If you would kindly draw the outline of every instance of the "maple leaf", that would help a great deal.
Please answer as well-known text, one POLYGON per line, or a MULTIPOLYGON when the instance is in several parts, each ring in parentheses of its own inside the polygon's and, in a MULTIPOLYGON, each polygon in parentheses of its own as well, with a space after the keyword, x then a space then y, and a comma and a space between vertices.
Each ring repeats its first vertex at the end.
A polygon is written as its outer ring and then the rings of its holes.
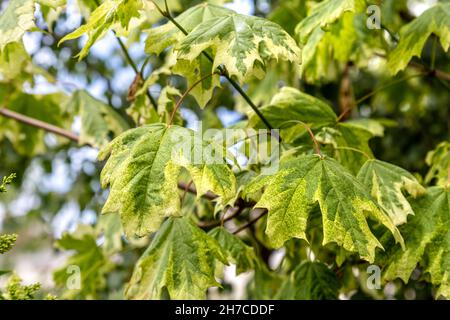
POLYGON ((395 248, 388 253, 388 259, 383 275, 384 279, 388 281, 397 278, 401 278, 406 284, 417 265, 421 267, 424 273, 430 275, 432 284, 438 286, 438 290, 436 293, 436 299, 441 295, 448 299, 450 296, 450 188, 440 186, 428 188, 425 196, 416 199, 411 202, 412 207, 415 213, 407 223, 399 228, 405 236, 405 242, 406 250, 399 250, 395 248))
POLYGON ((358 174, 357 178, 371 190, 371 194, 389 215, 396 225, 405 223, 409 214, 413 215, 414 213, 408 201, 402 192, 404 190, 414 197, 422 196, 426 191, 412 174, 405 170, 392 164, 377 160, 371 159, 365 163, 358 174))
POLYGON ((436 185, 444 186, 449 183, 450 165, 450 143, 445 141, 437 146, 435 150, 431 151, 427 154, 426 161, 427 165, 431 167, 430 168, 425 178, 425 182, 429 184, 435 179, 436 185))
POLYGON ((338 298, 339 283, 335 273, 330 270, 325 264, 318 262, 308 262, 301 263, 290 275, 286 282, 285 281, 277 295, 277 299, 288 300, 334 300, 338 298))
POLYGON ((256 256, 254 250, 237 237, 222 227, 218 227, 207 233, 212 237, 217 240, 220 245, 226 253, 227 261, 228 261, 236 265, 238 274, 251 270, 255 267, 256 261, 256 256))
POLYGON ((354 12, 358 4, 362 3, 362 0, 325 0, 315 5, 312 10, 310 14, 298 24, 295 31, 299 36, 302 42, 305 43, 308 38, 315 30, 319 30, 324 28, 330 24, 334 23, 338 19, 346 12, 354 12))
POLYGON ((225 205, 234 198, 236 181, 232 172, 223 159, 221 164, 212 154, 211 145, 203 140, 192 130, 186 128, 158 123, 129 130, 110 142, 99 154, 99 160, 105 159, 111 154, 101 174, 101 179, 103 187, 111 184, 111 191, 102 213, 120 212, 126 235, 134 234, 141 236, 157 230, 165 217, 180 215, 180 200, 178 196, 174 196, 181 168, 185 167, 189 172, 195 185, 198 197, 210 191, 218 195, 217 201, 225 205), (190 159, 191 155, 198 159, 190 159))
POLYGON ((60 40, 59 44, 66 41, 76 39, 85 34, 88 34, 88 40, 79 54, 78 53, 79 60, 83 59, 88 54, 89 50, 93 44, 107 33, 114 24, 119 23, 123 28, 127 28, 131 18, 139 16, 139 10, 142 9, 142 0, 106 0, 92 12, 87 23, 81 26, 77 29, 60 40))
MULTIPOLYGON (((298 137, 299 132, 305 132, 305 123, 315 129, 334 124, 337 119, 336 115, 330 106, 326 103, 316 98, 291 87, 283 87, 272 99, 269 105, 260 108, 260 111, 270 124, 275 128, 280 128, 283 140, 290 141, 298 137)), ((260 128, 265 128, 265 126, 257 115, 253 113, 250 117, 249 122, 249 127, 260 128)))
POLYGON ((69 266, 76 266, 80 272, 80 288, 66 291, 63 295, 74 298, 77 295, 87 296, 92 298, 96 297, 96 292, 100 289, 105 286, 105 277, 111 266, 111 264, 98 245, 97 247, 95 230, 91 226, 85 225, 79 225, 76 231, 72 234, 66 233, 56 242, 56 246, 61 249, 68 250, 75 250, 74 254, 68 258, 66 265, 54 272, 53 277, 56 283, 61 286, 66 286, 68 279, 71 275, 69 266))
POLYGON ((9 2, 6 8, 0 16, 0 53, 5 48, 8 43, 19 42, 22 38, 25 32, 35 27, 35 19, 34 14, 35 8, 35 4, 34 0, 15 0, 9 2))
POLYGON ((390 53, 388 61, 388 67, 392 74, 396 74, 400 71, 406 68, 411 59, 415 56, 419 57, 421 54, 426 41, 431 34, 435 34, 440 38, 440 42, 444 51, 448 51, 450 44, 450 3, 439 3, 424 12, 420 16, 401 28, 400 33, 400 40, 396 48, 390 53))
POLYGON ((215 268, 217 263, 226 263, 225 255, 217 241, 195 225, 186 218, 169 218, 164 223, 147 249, 137 263, 130 281, 126 289, 126 296, 131 299, 159 299, 163 297, 165 290, 170 298, 175 300, 184 299, 205 299, 206 291, 209 287, 219 285, 214 277, 215 268))
POLYGON ((222 65, 227 71, 230 76, 235 76, 239 81, 243 81, 253 75, 261 75, 262 69, 270 59, 282 59, 290 61, 299 67, 301 62, 301 51, 293 38, 277 24, 262 18, 234 13, 209 19, 200 24, 182 40, 176 48, 179 59, 193 61, 204 51, 210 49, 214 54, 214 60, 211 71, 222 65))
POLYGON ((306 233, 308 218, 318 202, 322 214, 323 230, 323 245, 334 242, 351 252, 356 252, 364 259, 373 262, 375 257, 375 247, 383 248, 370 229, 367 220, 369 218, 383 225, 393 233, 397 241, 402 243, 403 239, 394 224, 374 200, 362 184, 334 159, 326 157, 322 158, 316 155, 308 155, 293 159, 283 164, 278 173, 270 177, 254 182, 260 187, 266 186, 262 196, 255 206, 257 208, 266 208, 269 212, 267 223, 266 232, 270 244, 276 248, 281 246, 288 240, 295 237, 307 240, 306 233))

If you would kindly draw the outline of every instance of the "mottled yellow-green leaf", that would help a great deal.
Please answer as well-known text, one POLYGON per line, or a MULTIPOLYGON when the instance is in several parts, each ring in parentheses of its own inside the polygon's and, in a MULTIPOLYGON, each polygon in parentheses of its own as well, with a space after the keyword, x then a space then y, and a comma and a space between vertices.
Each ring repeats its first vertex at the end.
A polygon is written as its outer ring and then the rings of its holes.
POLYGON ((26 51, 23 42, 12 42, 5 46, 0 53, 0 77, 3 81, 13 85, 19 89, 24 83, 28 82, 32 84, 34 83, 34 78, 39 75, 44 77, 48 82, 55 82, 54 78, 45 70, 35 65, 30 56, 26 51))
POLYGON ((142 0, 106 0, 92 12, 86 24, 83 25, 71 33, 65 36, 59 43, 70 40, 76 39, 85 34, 88 34, 88 39, 81 52, 77 55, 81 61, 88 53, 90 48, 95 42, 106 34, 114 24, 119 23, 123 28, 127 28, 131 18, 139 16, 139 10, 142 9, 142 0))
POLYGON ((176 192, 179 174, 182 167, 186 168, 190 174, 197 190, 198 197, 210 191, 218 195, 217 201, 225 205, 234 198, 236 180, 230 169, 224 161, 225 154, 221 159, 212 157, 210 152, 211 144, 205 141, 192 130, 174 125, 169 127, 165 124, 157 123, 129 130, 115 139, 100 152, 99 159, 104 159, 111 155, 102 171, 101 180, 104 187, 111 185, 110 195, 103 209, 103 213, 114 212, 120 212, 126 235, 135 235, 142 236, 157 230, 165 217, 180 215, 180 199, 176 192))
POLYGON ((256 264, 256 256, 253 248, 247 245, 241 240, 236 236, 232 234, 223 227, 218 227, 207 233, 212 237, 216 239, 226 254, 228 262, 232 263, 236 265, 237 274, 252 270, 256 264))
POLYGON ((420 57, 424 46, 427 40, 432 33, 439 37, 443 49, 447 52, 450 45, 450 3, 438 3, 423 13, 418 17, 409 23, 403 26, 400 31, 400 40, 396 48, 389 54, 388 67, 393 75, 406 68, 411 59, 415 56, 420 57))
POLYGON ((90 94, 83 90, 80 90, 73 93, 72 97, 67 106, 67 110, 74 115, 79 115, 81 119, 81 130, 79 136, 79 144, 81 145, 88 144, 94 147, 101 148, 109 142, 111 132, 115 137, 130 128, 125 120, 111 107, 90 95, 90 94))
POLYGON ((324 28, 333 23, 338 19, 346 12, 354 12, 358 3, 362 0, 325 0, 321 2, 316 4, 306 18, 301 21, 297 26, 295 31, 299 36, 302 42, 305 43, 308 38, 313 32, 319 28, 324 28))
MULTIPOLYGON (((288 141, 296 137, 291 132, 299 127, 304 130, 306 124, 314 128, 318 128, 329 125, 333 125, 337 119, 336 115, 329 105, 321 100, 300 91, 294 88, 288 87, 283 87, 272 99, 269 105, 259 109, 270 124, 275 128, 280 129, 283 139, 288 141)), ((256 128, 265 128, 265 126, 256 114, 252 114, 249 120, 249 126, 256 128)))
POLYGON ((427 165, 431 167, 430 168, 425 178, 425 183, 430 184, 434 180, 436 185, 444 186, 450 184, 449 180, 450 164, 450 142, 444 141, 437 146, 435 150, 431 151, 427 154, 426 161, 427 165))
POLYGON ((338 297, 339 289, 340 285, 335 273, 329 269, 326 265, 320 262, 310 262, 308 261, 301 264, 292 272, 287 280, 283 284, 277 296, 278 299, 287 300, 336 300, 338 297))
MULTIPOLYGON (((233 13, 232 10, 205 2, 202 3, 190 8, 179 15, 175 19, 183 28, 183 29, 189 33, 196 27, 203 22, 213 18, 222 16, 233 13)), ((173 23, 169 21, 164 25, 152 28, 147 31, 148 35, 146 42, 146 52, 159 54, 164 50, 177 43, 185 37, 182 31, 177 28, 173 23)))
POLYGON ((176 48, 178 52, 178 58, 193 61, 205 50, 211 50, 214 55, 214 62, 211 69, 211 73, 220 65, 224 66, 230 76, 235 76, 239 81, 243 81, 251 76, 261 75, 262 69, 271 59, 291 61, 297 68, 301 64, 301 51, 293 38, 277 24, 262 18, 233 13, 209 19, 200 24, 182 40, 176 48))
POLYGON ((126 289, 126 296, 130 299, 162 299, 165 291, 172 300, 187 299, 205 299, 208 287, 219 285, 213 276, 217 263, 226 263, 225 254, 216 240, 195 225, 186 218, 169 218, 162 226, 149 246, 137 263, 130 281, 126 289))
MULTIPOLYGON (((233 11, 229 9, 206 2, 204 2, 185 11, 174 19, 189 33, 200 24, 210 19, 233 13, 233 11)), ((165 24, 155 28, 149 29, 146 44, 146 51, 149 53, 154 53, 158 54, 167 48, 176 46, 186 36, 170 21, 165 24)), ((211 69, 212 65, 208 59, 201 54, 197 59, 190 61, 178 58, 172 67, 172 71, 176 74, 184 76, 188 82, 188 87, 190 87, 199 80, 212 73, 211 69)), ((190 93, 195 98, 199 105, 203 108, 211 98, 214 88, 220 86, 220 78, 217 73, 196 85, 190 93)))
POLYGON ((122 241, 123 229, 121 224, 120 215, 117 213, 112 213, 106 214, 100 216, 96 227, 99 233, 103 232, 104 240, 102 246, 103 250, 106 254, 110 254, 118 252, 122 249, 122 241))
POLYGON ((69 257, 63 267, 55 271, 53 275, 54 280, 57 285, 65 288, 64 297, 69 298, 81 297, 82 298, 95 298, 98 290, 101 290, 105 285, 105 277, 111 266, 106 256, 96 242, 96 232, 91 226, 85 225, 79 225, 77 229, 73 234, 65 233, 56 243, 56 247, 65 250, 73 250, 74 254, 69 257), (74 288, 67 287, 67 283, 71 282, 71 277, 80 276, 80 288, 74 288))
POLYGON ((348 169, 355 175, 357 174, 363 165, 369 158, 373 158, 373 154, 369 145, 369 140, 373 138, 374 134, 366 128, 364 128, 359 125, 355 125, 350 122, 339 123, 335 126, 322 128, 322 131, 318 133, 316 137, 319 142, 331 145, 335 150, 335 157, 342 165, 348 169))
POLYGON ((327 157, 323 158, 316 155, 310 155, 296 158, 284 163, 278 172, 266 181, 266 187, 262 196, 255 206, 259 208, 267 208, 269 212, 266 231, 270 244, 274 247, 281 247, 288 239, 297 238, 308 240, 306 234, 308 219, 311 213, 318 204, 322 213, 323 233, 323 245, 334 242, 348 251, 358 253, 361 258, 373 262, 375 255, 375 248, 382 246, 369 227, 367 220, 369 218, 383 225, 393 233, 397 241, 402 243, 402 238, 392 221, 377 204, 362 184, 335 160, 327 157))
POLYGON ((0 14, 0 53, 7 44, 20 41, 25 32, 35 27, 35 16, 34 18, 35 5, 34 0, 11 0, 8 4, 5 10, 0 14))
POLYGON ((190 92, 190 94, 194 97, 201 108, 204 108, 210 100, 213 94, 213 90, 217 87, 220 87, 220 76, 216 73, 212 74, 211 68, 212 64, 205 56, 201 55, 192 61, 182 59, 178 59, 172 70, 175 74, 183 75, 187 80, 187 86, 190 88, 196 84, 190 92), (204 79, 199 83, 197 82, 201 79, 204 79))
POLYGON ((442 295, 449 300, 450 296, 450 189, 445 187, 432 187, 427 190, 427 195, 411 201, 411 204, 415 214, 406 224, 400 227, 400 229, 405 238, 406 251, 403 251, 395 248, 390 252, 386 267, 383 275, 385 280, 392 280, 398 277, 407 282, 418 264, 425 274, 429 274, 431 278, 431 283, 438 287, 436 294, 436 298, 442 295))
POLYGON ((414 213, 410 205, 403 192, 407 193, 413 197, 417 197, 422 195, 426 192, 424 187, 422 187, 415 177, 407 171, 392 164, 384 162, 379 160, 371 159, 364 164, 357 176, 358 180, 368 187, 372 195, 380 205, 389 215, 396 226, 407 222, 407 216, 414 213))

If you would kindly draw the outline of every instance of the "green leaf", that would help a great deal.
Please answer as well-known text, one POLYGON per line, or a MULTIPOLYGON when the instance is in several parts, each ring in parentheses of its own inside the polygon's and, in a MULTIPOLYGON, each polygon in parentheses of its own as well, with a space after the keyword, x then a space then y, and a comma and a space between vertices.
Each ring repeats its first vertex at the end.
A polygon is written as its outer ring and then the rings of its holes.
POLYGON ((173 193, 177 188, 177 183, 181 168, 185 167, 189 172, 196 187, 198 197, 210 191, 218 195, 217 201, 225 205, 232 200, 235 194, 235 177, 229 168, 224 162, 224 158, 218 159, 210 154, 211 144, 203 140, 192 130, 176 126, 168 126, 159 123, 140 127, 127 131, 115 139, 100 152, 99 159, 105 159, 110 153, 111 155, 102 172, 101 179, 103 186, 111 185, 110 194, 102 212, 120 212, 126 235, 134 234, 141 236, 157 230, 165 217, 180 215, 180 198, 173 193))
POLYGON ((220 75, 216 73, 211 76, 211 63, 205 56, 201 55, 192 61, 188 61, 183 59, 178 59, 176 63, 172 68, 172 70, 175 74, 179 74, 187 79, 187 85, 189 88, 198 83, 189 93, 194 97, 201 108, 204 108, 211 98, 213 94, 213 91, 216 87, 220 87, 220 75), (199 83, 197 82, 201 79, 204 79, 199 83))
POLYGON ((79 144, 81 145, 88 144, 97 148, 102 148, 110 141, 109 136, 112 131, 114 136, 117 136, 130 127, 125 120, 111 107, 96 99, 84 90, 79 90, 74 93, 66 108, 70 113, 79 115, 81 119, 81 129, 79 137, 79 144))
POLYGON ((254 269, 256 262, 256 256, 253 248, 248 246, 241 240, 237 237, 222 227, 218 227, 207 233, 212 237, 217 240, 221 247, 225 250, 226 254, 227 260, 228 261, 236 265, 237 274, 239 274, 254 269))
MULTIPOLYGON (((313 128, 318 128, 336 123, 337 118, 336 115, 330 106, 319 99, 302 92, 294 88, 288 87, 283 87, 272 99, 271 104, 259 109, 270 124, 275 128, 280 128, 283 134, 289 136, 291 141, 293 135, 289 134, 291 130, 295 130, 299 128, 304 130, 304 124, 299 123, 299 121, 309 125, 313 128)), ((265 128, 265 126, 256 114, 252 114, 249 120, 249 126, 256 128, 265 128)))
POLYGON ((360 182, 335 160, 327 157, 323 158, 316 155, 300 156, 283 164, 278 173, 265 180, 266 189, 255 207, 260 208, 267 208, 269 212, 266 231, 270 245, 277 248, 282 246, 288 239, 297 238, 308 240, 306 234, 308 219, 318 202, 322 214, 323 230, 323 245, 334 241, 348 251, 358 253, 363 259, 373 262, 375 255, 375 248, 382 246, 370 229, 366 218, 382 224, 393 233, 397 241, 402 243, 402 238, 397 229, 389 218, 378 205, 360 182))
POLYGON ((408 214, 414 215, 414 213, 408 201, 402 191, 406 192, 415 198, 422 195, 426 192, 414 176, 405 170, 392 164, 377 160, 371 159, 365 163, 358 174, 357 179, 370 189, 372 195, 380 205, 389 215, 395 225, 406 223, 408 214))
POLYGON ((202 51, 211 49, 215 56, 211 73, 220 65, 224 66, 230 76, 235 76, 239 81, 243 81, 253 75, 261 75, 262 69, 270 59, 282 59, 290 61, 299 66, 301 62, 301 51, 294 40, 277 24, 262 18, 237 14, 230 14, 225 16, 215 17, 201 23, 177 46, 178 58, 192 61, 198 57, 202 51))
POLYGON ((336 126, 328 128, 328 127, 321 129, 323 130, 316 135, 317 140, 322 143, 331 145, 335 150, 335 158, 355 175, 357 174, 368 158, 373 158, 373 154, 369 146, 369 140, 373 138, 374 134, 366 128, 363 128, 359 125, 355 125, 350 122, 338 123, 336 126))
POLYGON ((0 76, 3 82, 7 82, 21 89, 23 84, 27 82, 33 84, 36 76, 43 76, 48 81, 54 83, 55 81, 54 77, 48 73, 45 69, 39 67, 33 64, 31 57, 26 51, 23 42, 13 42, 6 45, 0 53, 0 76))
POLYGON ((100 215, 97 227, 98 231, 103 232, 104 238, 103 249, 106 254, 110 254, 118 252, 122 249, 122 239, 123 231, 121 223, 120 216, 118 213, 112 213, 108 214, 100 215))
POLYGON ((6 8, 0 16, 0 53, 4 49, 7 44, 20 41, 25 32, 35 27, 35 19, 34 15, 35 7, 34 0, 15 0, 9 2, 6 8))
MULTIPOLYGON (((201 23, 213 18, 223 16, 234 12, 230 9, 204 2, 185 11, 174 19, 189 33, 201 23)), ((186 36, 170 21, 163 25, 155 28, 149 29, 146 44, 146 52, 159 54, 164 50, 170 47, 174 47, 186 36)), ((171 67, 173 72, 186 78, 188 82, 188 87, 190 87, 199 80, 212 73, 211 69, 212 63, 205 57, 201 54, 198 58, 191 61, 180 59, 175 59, 171 67)), ((195 98, 199 105, 203 108, 211 98, 214 88, 220 86, 220 76, 215 74, 194 87, 190 94, 195 98)))
POLYGON ((361 0, 325 0, 315 5, 309 15, 298 24, 295 31, 299 36, 302 43, 305 43, 306 41, 312 33, 320 28, 323 29, 327 27, 328 25, 334 23, 338 19, 346 12, 355 12, 356 7, 361 0))
POLYGON ((114 24, 119 23, 123 28, 127 28, 131 18, 139 16, 139 10, 142 9, 142 0, 106 0, 92 12, 87 23, 81 26, 77 29, 60 40, 59 44, 66 41, 76 39, 85 34, 88 34, 88 40, 80 53, 78 54, 79 60, 83 59, 88 53, 90 48, 95 42, 106 34, 114 24))
POLYGON ((75 250, 74 254, 68 258, 65 266, 55 271, 53 277, 56 284, 60 286, 66 286, 67 282, 70 281, 69 277, 81 276, 80 288, 76 289, 68 288, 64 295, 68 298, 72 298, 78 295, 85 298, 95 298, 97 291, 105 286, 105 277, 110 267, 110 263, 102 252, 101 248, 97 246, 95 231, 91 226, 85 225, 79 225, 77 230, 73 234, 65 233, 56 243, 56 247, 65 250, 75 250), (79 268, 80 273, 76 274, 74 269, 70 268, 74 266, 79 268))
POLYGON ((431 167, 430 168, 425 178, 425 183, 430 184, 433 180, 437 185, 444 186, 449 184, 450 158, 450 143, 444 141, 437 146, 435 150, 431 151, 427 154, 426 161, 427 165, 431 167))
POLYGON ((219 285, 214 277, 215 266, 218 261, 226 263, 225 256, 217 241, 193 224, 186 218, 169 218, 161 227, 149 247, 138 261, 126 291, 126 296, 131 299, 161 299, 166 290, 170 298, 175 300, 184 299, 205 299, 206 291, 209 287, 219 285))
MULTIPOLYGON (((175 110, 176 103, 178 99, 182 96, 182 93, 176 88, 169 85, 163 88, 158 99, 158 112, 160 116, 160 122, 169 123, 171 119, 173 111, 175 110)), ((179 110, 178 111, 173 118, 173 123, 182 126, 183 124, 183 120, 181 117, 179 110)))
POLYGON ((432 187, 427 190, 426 195, 411 202, 415 214, 408 223, 401 227, 402 234, 406 235, 405 236, 406 251, 394 249, 389 255, 388 263, 385 269, 384 276, 384 280, 393 280, 399 276, 406 284, 418 263, 425 274, 431 275, 431 283, 439 287, 435 297, 437 298, 441 295, 448 299, 450 298, 450 189, 443 187, 432 187))
MULTIPOLYGON (((175 18, 176 21, 189 33, 193 30, 200 24, 212 18, 223 16, 233 13, 232 10, 205 2, 202 3, 190 8, 175 18)), ((182 40, 186 36, 170 21, 165 24, 148 30, 148 36, 146 42, 146 52, 158 54, 182 40)))
POLYGON ((2 234, 4 235, 0 235, 0 254, 3 254, 8 251, 11 250, 15 243, 17 239, 17 234, 2 234))
POLYGON ((336 276, 325 264, 318 262, 304 262, 297 267, 291 274, 287 281, 283 284, 277 297, 278 299, 287 300, 334 300, 338 298, 339 289, 340 285, 336 276))
POLYGON ((427 40, 431 34, 434 34, 440 38, 440 42, 445 52, 449 50, 450 44, 450 3, 439 3, 426 11, 420 16, 401 28, 400 33, 400 40, 396 48, 389 54, 388 67, 392 74, 396 74, 400 71, 406 68, 411 59, 415 56, 420 57, 424 46, 427 40))

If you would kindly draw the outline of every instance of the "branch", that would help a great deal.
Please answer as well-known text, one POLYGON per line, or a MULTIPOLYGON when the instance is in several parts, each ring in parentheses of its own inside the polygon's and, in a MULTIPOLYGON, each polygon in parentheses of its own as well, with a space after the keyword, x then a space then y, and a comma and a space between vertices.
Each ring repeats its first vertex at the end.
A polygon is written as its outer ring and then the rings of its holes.
POLYGON ((245 208, 244 206, 236 206, 231 208, 225 212, 220 220, 221 221, 200 221, 196 224, 201 228, 211 228, 216 227, 230 220, 231 220, 240 214, 245 208), (228 216, 227 215, 228 212, 231 212, 228 216))
POLYGON ((173 111, 172 112, 169 122, 169 125, 172 125, 175 115, 181 104, 189 93, 199 84, 206 79, 214 75, 216 73, 212 73, 205 76, 200 79, 193 84, 192 84, 180 98, 176 104, 176 105, 173 111))
MULTIPOLYGON (((178 182, 178 188, 182 190, 185 190, 190 193, 196 195, 197 193, 196 189, 194 186, 187 184, 183 182, 178 182)), ((213 200, 217 198, 218 196, 210 192, 209 192, 202 196, 210 200, 213 200)))
POLYGON ((42 121, 32 118, 5 108, 0 108, 0 115, 5 117, 10 118, 22 123, 50 132, 66 138, 73 141, 77 143, 79 142, 79 137, 72 132, 64 129, 42 121))
MULTIPOLYGON (((124 54, 126 59, 135 72, 136 76, 138 76, 142 79, 144 79, 143 74, 140 70, 138 70, 137 66, 132 59, 126 47, 121 39, 117 35, 115 36, 124 54)), ((147 89, 146 94, 155 110, 159 109, 158 108, 157 103, 153 97, 147 89)), ((144 67, 145 65, 148 62, 145 62, 144 67)))
POLYGON ((248 222, 234 231, 233 234, 236 234, 244 230, 249 227, 255 223, 260 219, 265 216, 268 212, 266 209, 261 209, 259 208, 254 210, 256 211, 260 211, 260 213, 259 215, 248 222))

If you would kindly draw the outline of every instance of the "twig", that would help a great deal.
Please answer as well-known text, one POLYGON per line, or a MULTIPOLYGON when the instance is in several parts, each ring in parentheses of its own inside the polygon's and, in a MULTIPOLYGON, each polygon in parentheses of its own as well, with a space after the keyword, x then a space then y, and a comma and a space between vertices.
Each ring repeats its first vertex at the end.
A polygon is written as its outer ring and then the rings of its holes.
POLYGON ((181 206, 184 202, 184 198, 185 200, 186 195, 188 192, 188 190, 191 186, 193 182, 193 180, 191 180, 185 187, 183 191, 184 191, 181 198, 180 202, 181 206))
POLYGON ((221 225, 230 220, 231 220, 240 214, 245 208, 246 207, 237 206, 230 208, 226 213, 225 212, 220 220, 221 221, 206 221, 208 222, 202 221, 198 222, 197 225, 201 228, 212 228, 221 225), (227 213, 231 211, 231 212, 228 216, 227 213))
MULTIPOLYGON (((178 182, 178 188, 182 190, 187 190, 189 193, 197 195, 197 192, 195 187, 191 185, 187 185, 186 183, 182 182, 178 182)), ((210 192, 208 192, 204 195, 203 195, 204 197, 210 200, 213 200, 217 198, 218 196, 210 192)))
POLYGON ((306 123, 302 121, 298 120, 290 120, 285 122, 280 126, 281 128, 284 124, 291 123, 298 123, 304 126, 308 133, 313 143, 315 152, 317 154, 321 157, 322 157, 320 146, 316 138, 309 125, 306 123))
POLYGON ((212 73, 205 76, 200 79, 193 84, 192 84, 180 98, 176 104, 176 105, 173 111, 172 111, 170 119, 168 124, 171 125, 172 125, 175 115, 181 104, 188 94, 199 84, 206 79, 214 75, 216 73, 212 73))
POLYGON ((370 156, 365 152, 361 150, 355 148, 349 147, 334 147, 334 149, 339 150, 346 150, 353 151, 359 153, 363 155, 370 160, 371 159, 373 159, 374 158, 370 156))
POLYGON ((268 212, 266 209, 254 209, 256 210, 260 210, 261 212, 258 216, 252 219, 245 224, 240 227, 233 232, 233 234, 237 234, 249 227, 255 223, 260 219, 265 216, 268 212))
MULTIPOLYGON (((410 75, 390 82, 375 89, 359 99, 355 102, 355 105, 358 105, 371 97, 379 92, 396 84, 424 75, 424 73, 420 73, 418 74, 410 75)), ((350 108, 345 110, 338 116, 337 121, 337 122, 341 122, 344 119, 348 112, 349 112, 353 109, 350 108)))
POLYGON ((35 119, 13 111, 6 108, 0 108, 0 115, 34 127, 62 136, 77 143, 79 142, 79 137, 72 132, 64 129, 42 121, 35 119))

